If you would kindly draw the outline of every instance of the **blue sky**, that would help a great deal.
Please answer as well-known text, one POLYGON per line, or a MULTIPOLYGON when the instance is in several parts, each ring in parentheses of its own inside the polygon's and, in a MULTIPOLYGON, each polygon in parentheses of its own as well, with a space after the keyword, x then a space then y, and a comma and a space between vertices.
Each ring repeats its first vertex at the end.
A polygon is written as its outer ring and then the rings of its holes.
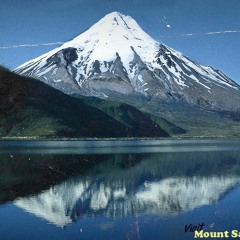
POLYGON ((41 46, 8 47, 12 45, 36 44, 62 42, 70 40, 84 31, 104 16, 113 11, 118 11, 126 15, 132 16, 144 30, 157 40, 181 52, 190 58, 202 64, 211 66, 220 70, 234 80, 240 83, 240 0, 234 0, 129 0, 20 0, 0 0, 0 27, 1 31, 0 44, 0 63, 12 69, 23 63, 44 53, 60 45, 41 46))

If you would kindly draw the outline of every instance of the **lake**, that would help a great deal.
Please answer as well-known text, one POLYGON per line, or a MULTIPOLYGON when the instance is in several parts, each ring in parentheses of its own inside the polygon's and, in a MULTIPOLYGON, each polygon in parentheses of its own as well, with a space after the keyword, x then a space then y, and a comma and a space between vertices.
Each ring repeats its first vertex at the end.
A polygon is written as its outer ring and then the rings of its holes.
POLYGON ((203 233, 228 231, 228 238, 231 239, 232 230, 240 231, 240 142, 236 140, 132 140, 128 141, 5 141, 0 143, 0 240, 43 240, 122 239, 142 239, 181 240, 194 239, 194 226, 202 229, 203 233))

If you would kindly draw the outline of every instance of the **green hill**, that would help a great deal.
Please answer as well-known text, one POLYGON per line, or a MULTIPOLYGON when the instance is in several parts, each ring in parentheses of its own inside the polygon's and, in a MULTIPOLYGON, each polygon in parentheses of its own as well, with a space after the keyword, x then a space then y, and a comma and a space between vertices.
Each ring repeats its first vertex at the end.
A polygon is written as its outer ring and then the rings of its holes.
POLYGON ((65 137, 77 137, 81 138, 98 137, 167 137, 170 135, 161 128, 159 124, 152 120, 145 114, 133 107, 126 104, 118 103, 114 103, 99 99, 81 97, 80 99, 69 96, 37 80, 29 78, 25 78, 15 74, 0 67, 0 137, 42 137, 46 138, 65 137))

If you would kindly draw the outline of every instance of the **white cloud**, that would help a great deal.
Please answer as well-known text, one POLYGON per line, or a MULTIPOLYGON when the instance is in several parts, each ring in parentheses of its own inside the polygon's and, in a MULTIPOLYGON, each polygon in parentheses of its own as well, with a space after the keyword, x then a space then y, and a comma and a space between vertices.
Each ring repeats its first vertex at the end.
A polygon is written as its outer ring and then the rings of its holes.
POLYGON ((234 33, 240 33, 240 30, 224 30, 222 31, 209 32, 201 33, 194 33, 180 34, 180 36, 189 36, 204 35, 214 35, 219 34, 234 33))
POLYGON ((48 43, 44 43, 28 44, 22 44, 14 45, 4 46, 0 46, 0 49, 9 49, 13 48, 26 47, 34 47, 43 46, 56 45, 60 45, 64 43, 65 42, 50 42, 48 43))

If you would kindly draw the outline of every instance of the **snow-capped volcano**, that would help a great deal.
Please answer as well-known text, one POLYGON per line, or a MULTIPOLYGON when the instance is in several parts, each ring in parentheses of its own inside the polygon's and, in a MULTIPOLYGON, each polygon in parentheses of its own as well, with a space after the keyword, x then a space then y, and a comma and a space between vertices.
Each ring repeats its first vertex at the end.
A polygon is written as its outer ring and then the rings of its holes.
POLYGON ((118 12, 114 12, 107 15, 86 31, 72 40, 49 52, 18 67, 15 72, 23 75, 37 78, 68 94, 79 94, 89 96, 95 96, 103 98, 107 97, 126 96, 141 96, 149 99, 153 97, 165 100, 175 100, 182 99, 191 104, 196 105, 210 109, 218 109, 240 111, 239 103, 240 99, 240 86, 222 73, 212 68, 198 64, 192 61, 179 52, 172 49, 155 40, 144 31, 130 16, 126 16, 118 12))

